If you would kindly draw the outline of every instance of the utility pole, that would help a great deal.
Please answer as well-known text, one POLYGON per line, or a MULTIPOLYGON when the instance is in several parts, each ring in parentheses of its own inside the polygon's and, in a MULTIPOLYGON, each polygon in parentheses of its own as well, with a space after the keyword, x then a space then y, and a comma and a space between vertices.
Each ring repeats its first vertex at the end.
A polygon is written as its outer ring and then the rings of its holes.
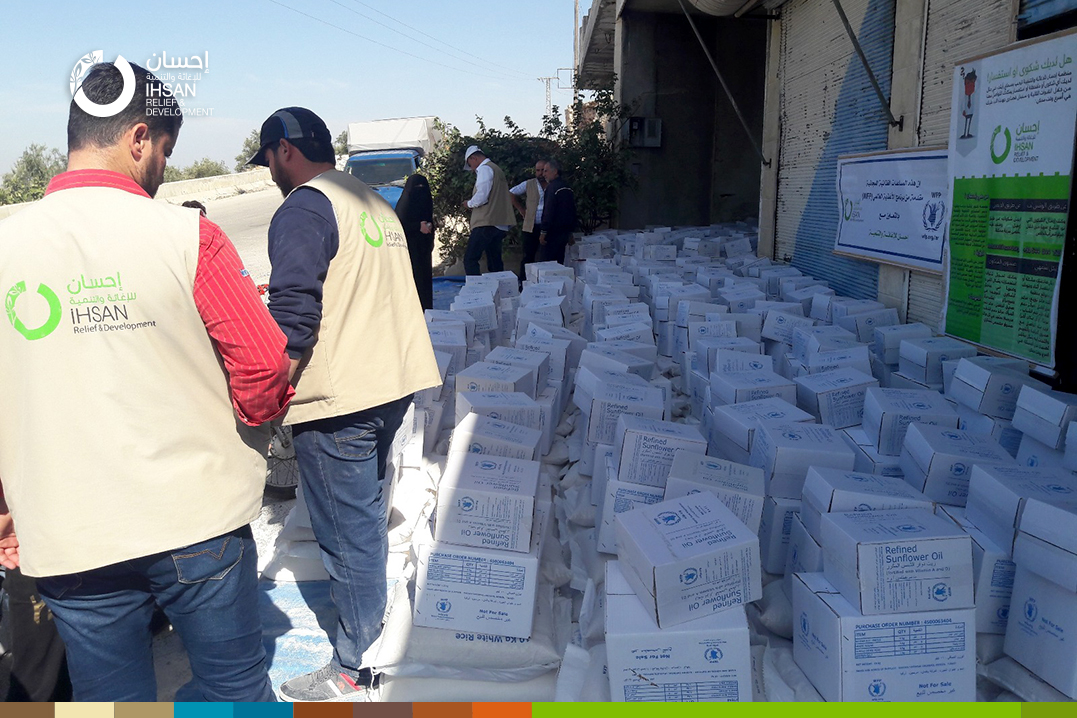
POLYGON ((559 78, 555 76, 551 77, 540 77, 536 79, 545 84, 545 90, 546 112, 547 116, 552 110, 551 83, 559 78))

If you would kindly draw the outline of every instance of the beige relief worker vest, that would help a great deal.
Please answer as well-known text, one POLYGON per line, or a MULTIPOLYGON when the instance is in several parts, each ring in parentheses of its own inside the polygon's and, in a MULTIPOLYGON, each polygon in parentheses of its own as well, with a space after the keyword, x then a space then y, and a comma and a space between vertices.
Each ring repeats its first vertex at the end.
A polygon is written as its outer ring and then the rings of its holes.
POLYGON ((534 232, 538 206, 541 198, 542 190, 537 179, 529 179, 526 183, 526 212, 522 228, 523 232, 534 232))
POLYGON ((510 197, 509 189, 504 175, 501 169, 491 161, 487 164, 493 171, 493 180, 488 199, 486 203, 472 210, 470 228, 493 226, 514 225, 516 220, 510 197))
POLYGON ((322 315, 315 345, 303 359, 294 378, 296 392, 285 420, 288 425, 347 414, 382 405, 423 389, 439 385, 441 381, 411 269, 405 235, 391 206, 367 185, 351 175, 331 169, 302 185, 322 192, 333 205, 339 233, 339 248, 331 261, 323 287, 322 315))
POLYGON ((245 525, 258 515, 264 487, 267 434, 241 424, 235 417, 225 370, 195 306, 193 290, 199 247, 198 213, 113 188, 85 187, 58 191, 0 223, 0 290, 6 294, 6 317, 0 319, 0 391, 5 407, 0 414, 0 478, 16 523, 23 572, 36 577, 74 573, 190 545, 245 525))

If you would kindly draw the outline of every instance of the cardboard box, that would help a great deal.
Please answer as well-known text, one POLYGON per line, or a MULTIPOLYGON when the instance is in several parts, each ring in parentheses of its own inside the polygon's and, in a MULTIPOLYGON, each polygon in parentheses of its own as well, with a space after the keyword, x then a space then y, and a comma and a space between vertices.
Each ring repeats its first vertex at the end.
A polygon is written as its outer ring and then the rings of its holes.
POLYGON ((567 340, 525 336, 516 338, 516 348, 525 351, 548 354, 549 360, 547 380, 563 380, 566 376, 568 351, 570 344, 567 340))
POLYGON ((468 313, 475 321, 475 333, 494 331, 498 326, 498 314, 494 299, 482 294, 466 294, 460 293, 452 302, 449 308, 453 311, 460 311, 468 313))
POLYGON ((766 491, 769 496, 796 498, 801 496, 809 466, 824 467, 852 471, 855 461, 854 452, 832 426, 814 424, 782 422, 761 422, 756 432, 751 452, 750 465, 762 468, 766 479, 766 491))
POLYGON ((926 390, 870 388, 866 391, 863 428, 869 439, 880 454, 899 456, 908 427, 912 422, 956 428, 959 422, 958 414, 940 394, 926 390))
POLYGON ((906 613, 887 613, 865 617, 819 573, 804 573, 793 576, 794 660, 826 701, 901 702, 976 701, 976 661, 974 616, 972 609, 906 613))
POLYGON ((468 453, 534 461, 542 434, 540 430, 494 419, 479 414, 469 413, 457 424, 451 435, 449 453, 468 453))
POLYGON ((751 656, 747 624, 743 607, 726 610, 670 628, 660 629, 636 596, 613 595, 607 598, 606 615, 606 653, 612 700, 616 702, 734 702, 751 700, 751 656))
POLYGON ((655 344, 655 338, 652 323, 649 319, 645 322, 618 323, 594 330, 595 341, 608 342, 625 340, 655 344))
MULTIPOLYGON (((605 487, 603 501, 596 521, 598 550, 603 553, 616 554, 616 515, 639 507, 658 503, 664 500, 664 488, 625 482, 609 477, 605 482, 605 487)), ((608 474, 615 477, 617 474, 608 474)))
POLYGON ((796 403, 796 385, 791 381, 771 371, 761 370, 757 371, 735 372, 709 375, 712 398, 717 404, 733 404, 775 397, 791 403, 796 403))
POLYGON ((759 599, 762 595, 758 539, 714 494, 702 493, 628 511, 617 516, 617 548, 625 576, 659 626, 665 628, 759 599))
POLYGON ((836 322, 841 327, 854 333, 859 341, 867 343, 874 341, 874 332, 877 327, 898 325, 900 320, 896 308, 885 308, 864 312, 860 312, 839 318, 836 322))
POLYGON ((617 476, 614 457, 615 448, 608 444, 596 444, 594 452, 594 469, 592 474, 591 491, 591 503, 598 508, 600 514, 605 498, 605 487, 608 480, 617 480, 617 476))
POLYGON ((979 361, 959 361, 955 370, 950 389, 950 395, 960 403, 982 414, 1009 420, 1013 419, 1018 397, 1023 387, 1027 385, 1044 390, 1049 389, 1044 384, 1033 379, 1025 372, 1015 371, 1006 364, 985 364, 979 361))
POLYGON ((712 374, 735 373, 750 371, 774 371, 773 358, 763 354, 743 352, 729 349, 719 348, 713 352, 713 362, 709 362, 709 369, 712 374))
POLYGON ((806 362, 809 356, 819 350, 820 346, 819 339, 843 339, 852 342, 856 341, 856 335, 841 327, 830 325, 819 325, 821 326, 805 327, 794 330, 790 344, 792 348, 792 355, 801 362, 806 362))
POLYGON ((824 572, 826 577, 857 610, 866 615, 920 611, 934 611, 974 607, 971 539, 951 522, 936 516, 928 509, 828 513, 822 516, 820 542, 824 550, 824 572))
POLYGON ((490 363, 526 367, 531 371, 536 393, 540 393, 546 388, 549 376, 550 358, 549 353, 525 350, 520 348, 512 348, 499 346, 491 350, 484 361, 490 363))
POLYGON ((802 502, 799 498, 789 498, 778 496, 767 496, 764 502, 758 535, 759 536, 761 564, 763 570, 772 574, 781 574, 786 566, 794 516, 801 510, 802 502))
POLYGON ((480 361, 456 373, 456 392, 517 392, 525 394, 534 400, 536 394, 535 377, 528 367, 500 364, 480 361))
POLYGON ((586 413, 588 417, 586 440, 595 443, 613 443, 616 435, 617 422, 621 415, 625 414, 661 420, 664 414, 664 400, 661 390, 648 386, 632 386, 621 384, 603 383, 595 390, 590 402, 590 408, 586 413))
POLYGON ((823 551, 821 546, 805 527, 800 512, 793 513, 790 529, 785 569, 782 581, 784 591, 791 600, 793 593, 793 575, 797 573, 822 573, 824 564, 823 551))
POLYGON ((1031 499, 1025 509, 1014 549, 1016 568, 1011 604, 1013 608, 1007 628, 1004 647, 1005 652, 1070 698, 1077 698, 1077 643, 1072 639, 1077 631, 1077 505, 1072 502, 1054 503, 1031 499))
POLYGON ((1056 450, 1037 440, 1029 434, 1023 434, 1015 458, 1018 465, 1033 468, 1065 468, 1066 461, 1064 452, 1056 450))
POLYGON ((876 448, 862 428, 858 427, 852 427, 843 430, 847 443, 855 451, 854 471, 903 479, 904 474, 900 466, 900 460, 898 456, 890 456, 879 454, 876 448))
POLYGON ((714 493, 752 532, 758 532, 764 497, 764 473, 757 468, 712 457, 700 452, 677 450, 665 486, 664 500, 670 500, 690 495, 705 490, 714 493))
POLYGON ((1013 458, 1017 455, 1023 434, 1014 428, 1011 421, 981 414, 959 403, 956 408, 960 418, 959 429, 980 434, 990 434, 1013 458))
POLYGON ((809 317, 802 317, 783 311, 774 310, 769 312, 764 320, 763 327, 761 333, 762 338, 783 342, 791 345, 793 333, 796 329, 806 328, 814 326, 815 320, 809 317))
POLYGON ((646 380, 653 378, 655 371, 655 363, 620 350, 604 346, 600 343, 594 343, 582 352, 579 367, 584 368, 595 368, 606 369, 623 373, 634 373, 646 380))
POLYGON ((626 482, 664 488, 677 451, 682 450, 704 453, 707 448, 707 442, 697 428, 683 424, 623 414, 618 419, 614 442, 616 450, 614 456, 619 478, 626 482))
POLYGON ((438 543, 426 537, 420 538, 417 548, 416 588, 413 615, 413 625, 462 631, 475 631, 527 640, 531 634, 540 558, 549 512, 540 503, 537 508, 529 553, 508 552, 494 549, 466 547, 438 543))
POLYGON ((538 462, 497 457, 458 453, 450 456, 437 490, 437 514, 434 537, 436 541, 452 544, 525 552, 529 550, 538 487, 540 466, 538 462))
POLYGON ((1013 426, 1051 448, 1056 450, 1065 448, 1066 432, 1070 424, 1077 419, 1077 395, 1055 391, 1033 385, 1025 385, 1020 390, 1013 417, 1013 426))
POLYGON ((1004 634, 1008 622, 1014 578, 1015 566, 1009 551, 1002 549, 968 520, 964 508, 938 505, 935 513, 951 520, 971 537, 973 550, 974 594, 976 605, 976 633, 1004 634))
POLYGON ((917 381, 929 384, 942 384, 942 362, 946 360, 976 356, 976 348, 969 344, 950 337, 930 337, 921 339, 906 339, 899 344, 899 367, 901 373, 917 381))
POLYGON ((522 426, 542 430, 542 412, 538 404, 530 397, 522 393, 498 392, 459 392, 456 396, 455 419, 457 425, 470 412, 522 426))
POLYGON ((860 300, 845 298, 841 298, 831 304, 831 321, 837 323, 839 319, 860 313, 864 313, 877 311, 886 309, 885 305, 880 302, 873 300, 860 300))
POLYGON ((827 424, 839 429, 860 425, 863 420, 864 394, 869 387, 879 387, 878 381, 872 375, 850 368, 842 368, 836 370, 809 375, 796 378, 798 406, 813 415, 819 423, 827 424))
POLYGON ((759 421, 812 423, 814 418, 790 402, 776 397, 716 407, 713 410, 714 420, 714 430, 728 438, 738 447, 746 452, 751 451, 755 434, 759 421))
POLYGON ((901 341, 908 339, 930 338, 933 334, 931 329, 927 325, 920 323, 912 323, 875 327, 873 334, 873 352, 882 359, 884 363, 894 365, 899 364, 899 351, 901 341))
POLYGON ((967 499, 969 481, 974 463, 984 463, 1017 465, 1012 457, 991 436, 945 427, 923 425, 913 423, 908 429, 901 454, 900 463, 906 482, 935 501, 954 506, 964 506, 967 499))
POLYGON ((1012 550, 1018 524, 1026 503, 1030 499, 1037 499, 1046 503, 1059 503, 1077 500, 1077 480, 1071 472, 1055 468, 1036 468, 1008 465, 975 465, 972 470, 967 501, 967 518, 994 542, 1007 551, 1012 550))
POLYGON ((903 509, 919 509, 934 510, 935 503, 900 479, 863 473, 813 467, 809 467, 803 491, 803 503, 800 514, 805 527, 816 540, 821 541, 821 527, 823 514, 835 512, 879 511, 903 509))

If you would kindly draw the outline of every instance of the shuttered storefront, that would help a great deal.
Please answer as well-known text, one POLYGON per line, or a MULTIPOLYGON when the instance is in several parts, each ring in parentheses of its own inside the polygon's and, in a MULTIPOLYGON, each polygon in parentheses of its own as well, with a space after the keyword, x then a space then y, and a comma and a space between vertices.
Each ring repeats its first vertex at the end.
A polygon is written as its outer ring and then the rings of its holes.
MULTIPOLYGON (((838 221, 836 189, 836 159, 840 155, 887 149, 888 119, 832 3, 819 0, 790 0, 781 7, 780 91, 781 139, 774 255, 780 260, 789 258, 802 272, 827 281, 840 294, 873 300, 877 295, 878 265, 832 255, 838 221)), ((885 95, 889 97, 893 49, 895 0, 842 0, 842 5, 885 95)))
MULTIPOLYGON (((929 0, 925 36, 922 100, 917 142, 921 146, 948 145, 953 67, 961 60, 997 49, 1013 41, 1014 25, 1014 0, 929 0)), ((941 276, 914 270, 910 272, 907 321, 924 323, 934 328, 939 329, 943 300, 943 282, 941 276)))

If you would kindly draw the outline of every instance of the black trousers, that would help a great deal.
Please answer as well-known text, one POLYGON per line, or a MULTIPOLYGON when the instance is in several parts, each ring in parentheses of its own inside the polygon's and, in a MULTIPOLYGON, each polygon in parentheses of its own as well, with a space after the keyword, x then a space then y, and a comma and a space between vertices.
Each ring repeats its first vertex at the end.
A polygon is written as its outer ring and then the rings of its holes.
POLYGON ((548 233, 546 237, 546 245, 540 245, 538 257, 539 261, 555 261, 564 264, 566 249, 571 236, 570 232, 563 233, 548 233))
POLYGON ((486 254, 488 272, 499 272, 504 270, 502 258, 502 241, 508 232, 493 226, 480 226, 471 230, 463 261, 466 275, 480 275, 480 260, 483 254, 486 254))
POLYGON ((434 246, 434 233, 424 234, 420 233, 406 233, 410 261, 414 280, 423 310, 433 309, 432 280, 432 254, 434 246))
POLYGON ((521 280, 526 279, 525 269, 526 265, 536 261, 539 248, 539 239, 540 231, 536 229, 530 232, 521 232, 523 254, 519 274, 521 280))
POLYGON ((6 571, 3 587, 8 594, 10 615, 4 618, 12 627, 12 663, 10 687, 5 700, 9 702, 63 702, 71 700, 72 690, 67 668, 65 647, 56 628, 54 617, 38 594, 35 580, 15 569, 6 571))

